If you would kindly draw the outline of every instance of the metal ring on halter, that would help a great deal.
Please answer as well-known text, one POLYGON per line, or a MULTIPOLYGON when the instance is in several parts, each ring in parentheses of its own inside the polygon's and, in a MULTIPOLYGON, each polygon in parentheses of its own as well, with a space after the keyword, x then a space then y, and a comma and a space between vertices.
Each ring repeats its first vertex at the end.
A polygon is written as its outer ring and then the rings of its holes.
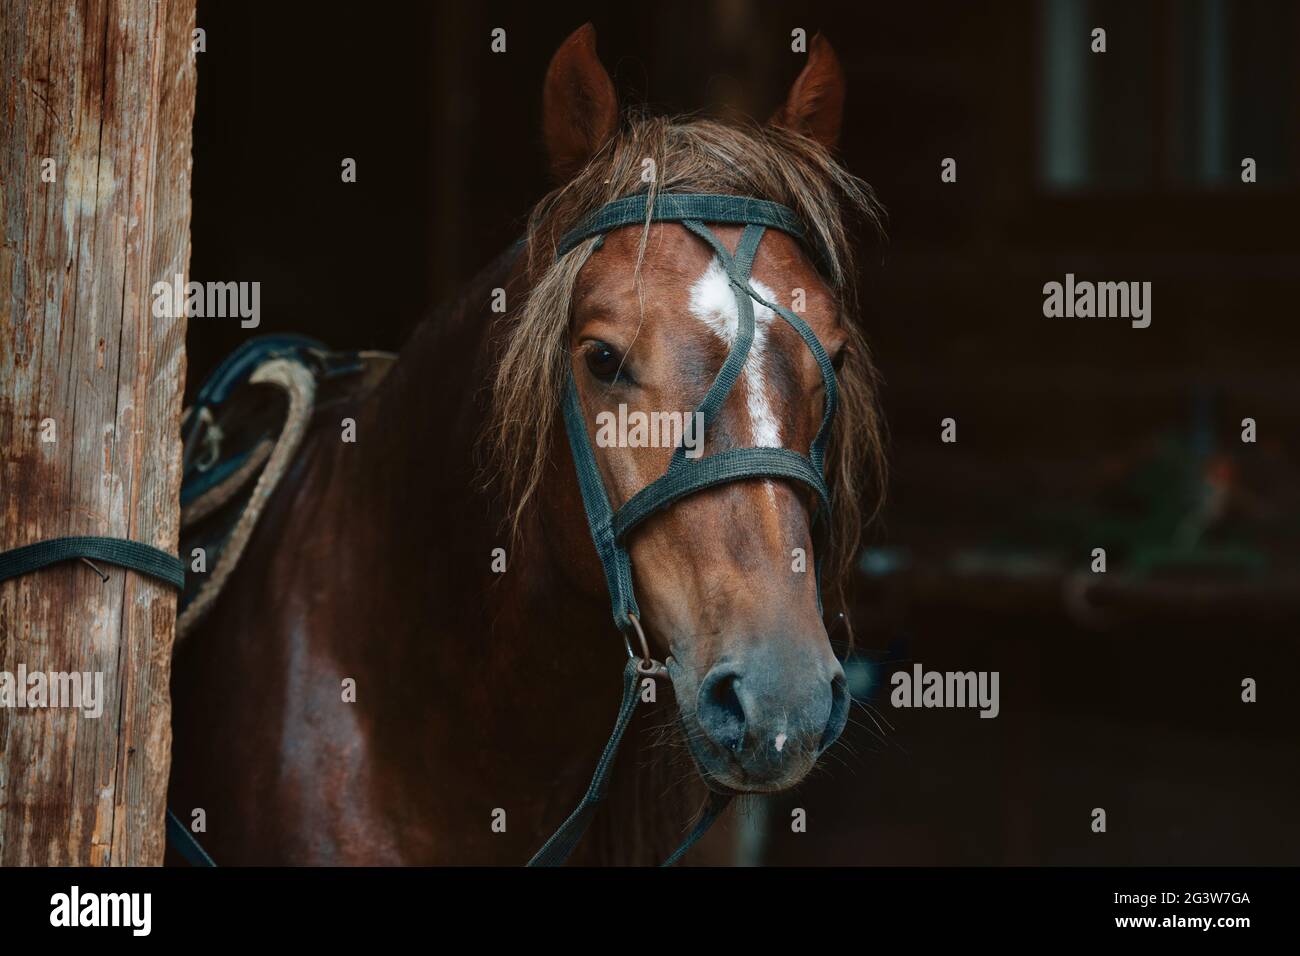
MULTIPOLYGON (((638 638, 642 653, 639 660, 646 662, 653 662, 648 647, 648 642, 637 615, 630 613, 626 616, 632 624, 638 638)), ((625 631, 623 635, 629 658, 638 659, 625 631)))
POLYGON ((637 662, 637 670, 644 675, 657 678, 668 676, 665 665, 653 659, 650 653, 647 639, 638 618, 635 614, 628 614, 628 618, 635 630, 642 653, 639 658, 634 651, 625 631, 623 636, 629 657, 637 662))

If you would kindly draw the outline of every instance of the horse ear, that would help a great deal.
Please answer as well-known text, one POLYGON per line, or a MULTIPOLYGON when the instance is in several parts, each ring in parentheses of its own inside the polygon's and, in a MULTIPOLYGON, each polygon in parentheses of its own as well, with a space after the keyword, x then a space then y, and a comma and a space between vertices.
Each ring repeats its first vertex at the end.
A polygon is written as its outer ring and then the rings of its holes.
POLYGON ((555 53, 548 68, 543 95, 543 128, 552 171, 557 181, 566 182, 573 177, 614 133, 618 124, 618 99, 612 82, 596 53, 594 27, 588 22, 571 34, 555 53))
POLYGON ((844 74, 836 54, 828 41, 819 32, 812 39, 806 64, 792 86, 785 103, 771 118, 770 123, 804 134, 827 148, 833 148, 838 140, 841 127, 845 89, 844 74))

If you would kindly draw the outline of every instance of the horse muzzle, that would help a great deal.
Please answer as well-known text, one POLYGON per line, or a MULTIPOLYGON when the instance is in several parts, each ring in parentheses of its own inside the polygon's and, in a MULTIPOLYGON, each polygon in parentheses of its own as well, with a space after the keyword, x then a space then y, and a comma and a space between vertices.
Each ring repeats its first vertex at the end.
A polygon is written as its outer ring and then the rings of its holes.
POLYGON ((775 641, 768 648, 752 647, 743 654, 716 662, 695 686, 690 686, 690 671, 669 659, 668 668, 679 702, 692 704, 681 711, 690 750, 704 779, 717 789, 739 792, 775 792, 794 786, 808 774, 819 756, 835 742, 847 723, 850 700, 842 667, 828 652, 826 659, 797 661, 775 641))

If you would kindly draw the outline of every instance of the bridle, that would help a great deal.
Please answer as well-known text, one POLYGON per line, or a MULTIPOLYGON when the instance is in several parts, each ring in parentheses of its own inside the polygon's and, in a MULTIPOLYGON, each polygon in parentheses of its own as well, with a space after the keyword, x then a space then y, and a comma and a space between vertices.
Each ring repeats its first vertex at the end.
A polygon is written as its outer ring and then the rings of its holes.
MULTIPOLYGON (((641 523, 685 497, 721 484, 756 478, 778 478, 804 483, 818 499, 813 520, 817 601, 821 610, 820 561, 831 512, 830 494, 824 478, 825 454, 838 399, 834 367, 812 329, 791 310, 763 298, 749 283, 754 259, 767 228, 779 229, 813 250, 824 264, 830 257, 811 243, 795 213, 782 205, 758 199, 728 195, 676 193, 640 194, 613 201, 588 217, 559 241, 557 260, 594 238, 593 251, 610 231, 624 226, 675 221, 708 244, 722 264, 737 299, 738 331, 728 355, 695 412, 702 417, 705 436, 741 374, 754 337, 754 301, 770 309, 796 331, 812 353, 820 369, 826 397, 823 416, 807 456, 787 448, 761 447, 735 448, 694 460, 686 458, 684 443, 676 446, 665 474, 636 493, 615 511, 599 473, 572 372, 568 372, 563 402, 564 421, 591 536, 604 571, 615 624, 623 638, 629 658, 624 670, 624 695, 618 718, 587 792, 578 807, 530 861, 529 865, 559 865, 568 857, 605 794, 610 766, 639 698, 640 679, 667 677, 666 666, 652 658, 634 593, 627 537, 641 523), (733 255, 706 223, 724 223, 745 226, 733 255)), ((709 805, 693 830, 664 865, 675 863, 703 834, 725 808, 730 796, 711 790, 709 805)))

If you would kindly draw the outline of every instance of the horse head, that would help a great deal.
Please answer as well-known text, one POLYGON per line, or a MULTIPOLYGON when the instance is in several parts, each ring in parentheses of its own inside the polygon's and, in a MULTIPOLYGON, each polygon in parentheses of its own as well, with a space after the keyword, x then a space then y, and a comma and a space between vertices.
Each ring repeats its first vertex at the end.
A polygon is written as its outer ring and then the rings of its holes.
POLYGON ((645 518, 623 540, 640 613, 655 653, 664 654, 690 752, 703 779, 718 791, 767 792, 796 785, 844 729, 851 704, 844 673, 828 636, 820 587, 831 593, 851 562, 863 517, 864 484, 880 488, 882 463, 870 355, 855 322, 851 247, 846 219, 853 210, 878 222, 871 191, 830 156, 841 124, 845 78, 832 48, 818 35, 783 105, 765 126, 622 115, 612 81, 597 56, 590 24, 573 33, 553 57, 543 90, 544 137, 558 187, 534 210, 526 240, 530 293, 504 344, 495 388, 501 457, 518 514, 551 470, 564 474, 565 490, 542 510, 581 587, 604 600, 610 573, 595 554, 571 467, 547 468, 547 455, 563 456, 562 395, 570 387, 611 509, 616 511, 671 469, 675 455, 701 461, 732 449, 789 449, 809 455, 831 400, 839 406, 826 438, 824 500, 806 483, 758 473, 691 491, 645 518), (620 224, 565 247, 563 237, 610 203, 643 193, 736 195, 784 206, 799 218, 805 235, 769 227, 755 246, 747 279, 754 293, 752 335, 737 376, 705 428, 695 414, 730 356, 744 325, 736 275, 726 265, 740 252, 747 225, 714 223, 712 233, 729 256, 678 220, 620 224), (805 322, 816 346, 796 326, 805 322))

